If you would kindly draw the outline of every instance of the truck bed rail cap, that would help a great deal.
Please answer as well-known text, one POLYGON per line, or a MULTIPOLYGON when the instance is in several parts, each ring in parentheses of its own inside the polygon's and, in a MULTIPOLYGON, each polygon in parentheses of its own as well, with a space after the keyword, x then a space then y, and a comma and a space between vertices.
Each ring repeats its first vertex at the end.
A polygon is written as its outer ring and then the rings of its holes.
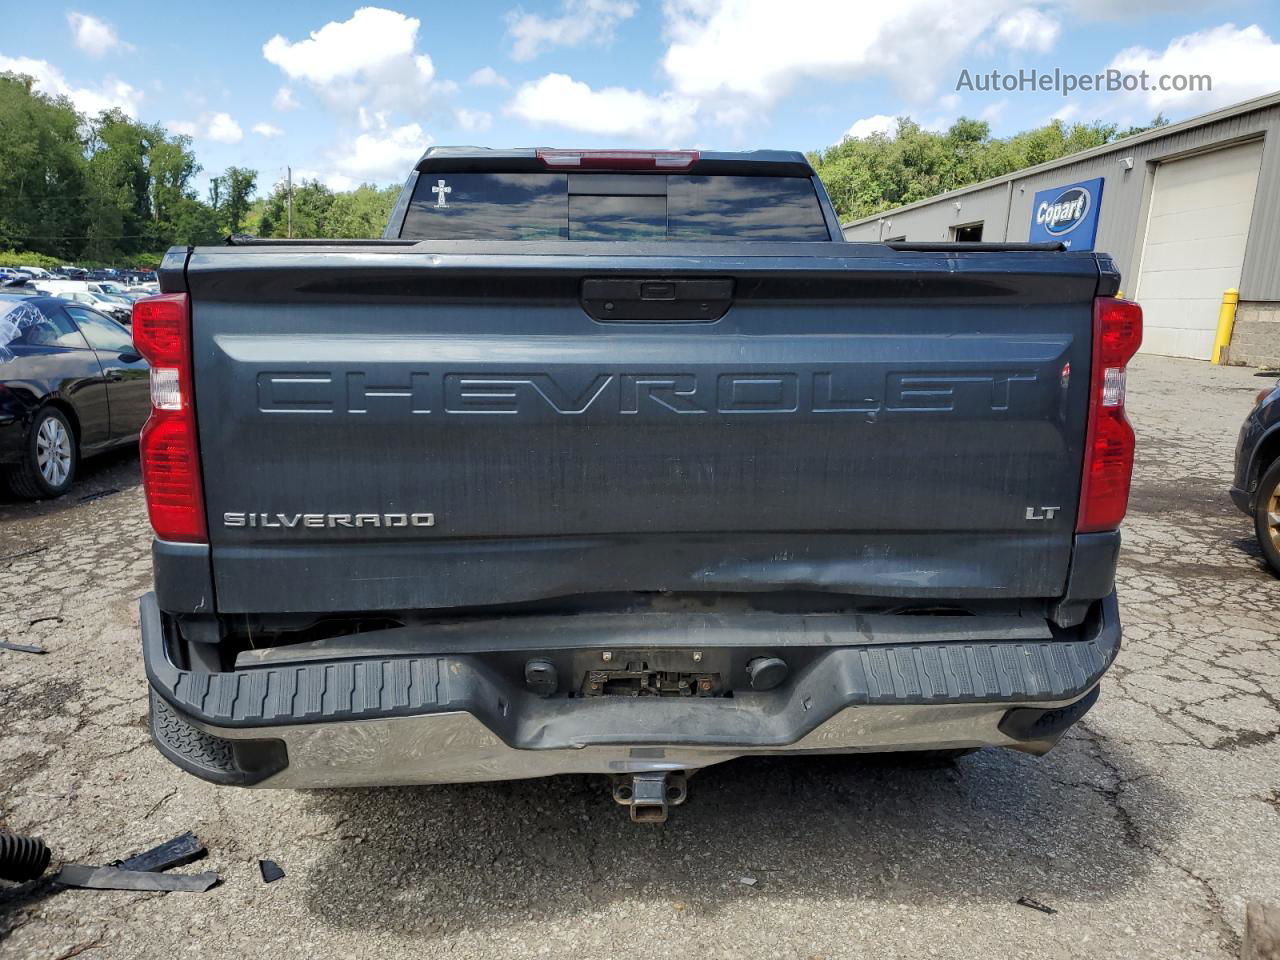
POLYGON ((983 242, 979 241, 923 242, 892 241, 883 244, 894 250, 904 252, 1057 252, 1062 252, 1068 249, 1062 241, 1036 242, 983 242))

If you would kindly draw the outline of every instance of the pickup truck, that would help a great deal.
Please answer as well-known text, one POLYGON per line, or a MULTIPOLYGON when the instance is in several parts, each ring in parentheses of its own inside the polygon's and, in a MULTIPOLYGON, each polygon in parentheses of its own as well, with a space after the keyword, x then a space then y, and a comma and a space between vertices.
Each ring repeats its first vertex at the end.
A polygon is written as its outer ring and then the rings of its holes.
POLYGON ((155 589, 140 600, 153 736, 160 751, 181 768, 215 783, 283 787, 449 783, 580 773, 609 775, 614 796, 639 821, 660 821, 686 797, 689 773, 746 754, 966 751, 990 745, 1043 754, 1090 709, 1121 642, 1113 579, 1135 443, 1124 412, 1125 366, 1141 340, 1141 309, 1116 297, 1120 278, 1110 257, 1032 244, 847 243, 821 183, 801 153, 430 149, 408 179, 382 240, 230 240, 223 246, 170 249, 160 271, 161 294, 135 304, 134 341, 151 363, 153 410, 140 444, 154 543, 155 589))

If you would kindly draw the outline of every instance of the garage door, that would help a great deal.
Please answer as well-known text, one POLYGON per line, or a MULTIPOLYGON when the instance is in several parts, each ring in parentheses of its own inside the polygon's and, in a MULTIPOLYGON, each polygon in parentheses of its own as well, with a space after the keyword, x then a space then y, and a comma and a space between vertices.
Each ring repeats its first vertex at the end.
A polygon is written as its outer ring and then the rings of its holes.
POLYGON ((1222 295, 1225 289, 1239 286, 1262 151, 1261 141, 1160 164, 1156 171, 1137 294, 1144 311, 1144 352, 1210 360, 1222 295))

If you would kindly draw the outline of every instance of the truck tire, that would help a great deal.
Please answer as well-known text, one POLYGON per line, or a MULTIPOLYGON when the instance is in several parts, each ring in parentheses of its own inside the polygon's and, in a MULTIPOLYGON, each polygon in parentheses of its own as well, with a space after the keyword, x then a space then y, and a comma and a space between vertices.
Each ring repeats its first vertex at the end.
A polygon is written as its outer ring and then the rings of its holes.
POLYGON ((55 498, 64 494, 71 488, 78 464, 79 456, 77 439, 66 416, 55 407, 45 406, 36 413, 27 437, 23 460, 8 475, 8 486, 15 495, 29 499, 55 498))
POLYGON ((1280 575, 1280 459, 1276 459, 1263 474, 1258 485, 1254 512, 1255 528, 1260 548, 1264 558, 1273 573, 1280 575))

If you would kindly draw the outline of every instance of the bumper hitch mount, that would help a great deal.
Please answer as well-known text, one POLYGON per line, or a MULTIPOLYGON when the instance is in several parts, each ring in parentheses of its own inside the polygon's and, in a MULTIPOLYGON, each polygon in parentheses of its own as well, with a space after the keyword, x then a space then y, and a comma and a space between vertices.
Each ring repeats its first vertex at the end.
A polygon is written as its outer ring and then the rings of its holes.
POLYGON ((681 805, 687 797, 687 774, 682 771, 661 772, 655 771, 613 776, 612 791, 614 800, 621 805, 628 807, 632 821, 638 823, 663 823, 667 820, 669 807, 681 805))

